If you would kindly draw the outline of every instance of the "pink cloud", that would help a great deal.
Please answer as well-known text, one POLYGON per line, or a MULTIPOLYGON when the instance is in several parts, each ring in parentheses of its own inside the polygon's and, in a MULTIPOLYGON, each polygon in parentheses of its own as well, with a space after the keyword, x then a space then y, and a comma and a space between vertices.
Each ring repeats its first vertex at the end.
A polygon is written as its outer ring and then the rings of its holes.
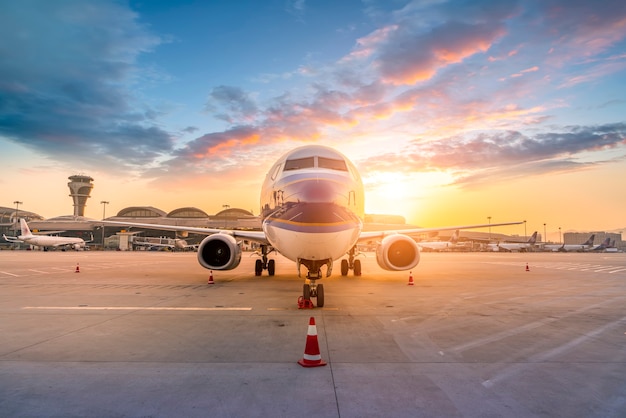
POLYGON ((496 24, 478 24, 472 25, 455 22, 450 22, 436 28, 427 34, 415 33, 405 28, 398 29, 389 37, 389 41, 380 45, 376 63, 384 80, 393 84, 412 84, 430 79, 440 70, 449 65, 458 63, 475 54, 486 52, 494 42, 505 34, 504 26, 496 24))

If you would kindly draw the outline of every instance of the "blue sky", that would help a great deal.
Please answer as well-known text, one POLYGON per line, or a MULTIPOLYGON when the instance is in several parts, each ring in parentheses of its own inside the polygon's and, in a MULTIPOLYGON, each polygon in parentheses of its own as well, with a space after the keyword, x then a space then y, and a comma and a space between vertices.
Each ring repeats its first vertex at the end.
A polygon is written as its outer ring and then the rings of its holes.
POLYGON ((358 164, 367 187, 366 208, 370 213, 398 213, 417 224, 430 226, 457 223, 527 219, 529 228, 541 229, 544 222, 555 230, 611 229, 625 227, 626 189, 621 185, 626 169, 626 9, 622 1, 415 1, 142 1, 29 0, 3 3, 0 26, 0 148, 2 207, 20 199, 24 208, 49 217, 72 213, 66 182, 69 175, 85 172, 96 179, 86 215, 101 218, 100 200, 110 201, 109 214, 134 205, 152 205, 167 211, 183 206, 195 206, 214 214, 226 203, 258 212, 258 191, 266 171, 277 156, 298 145, 319 143, 336 147, 358 164))

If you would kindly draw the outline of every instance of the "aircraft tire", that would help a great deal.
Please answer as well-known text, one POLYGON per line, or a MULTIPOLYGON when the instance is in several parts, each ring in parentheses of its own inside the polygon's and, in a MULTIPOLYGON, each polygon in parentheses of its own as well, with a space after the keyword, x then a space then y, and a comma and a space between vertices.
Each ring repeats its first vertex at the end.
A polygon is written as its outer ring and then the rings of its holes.
POLYGON ((349 268, 348 261, 344 259, 342 259, 341 262, 341 274, 342 276, 346 276, 348 274, 349 268))
POLYGON ((263 264, 262 260, 258 259, 257 259, 255 263, 255 276, 261 276, 263 269, 263 264))
POLYGON ((324 299, 324 289, 323 284, 319 284, 318 286, 317 284, 317 306, 319 307, 323 307, 324 305, 325 300, 324 299))
POLYGON ((354 276, 361 276, 362 272, 361 264, 361 260, 355 260, 354 263, 354 276))
POLYGON ((270 259, 268 262, 268 266, 267 267, 269 276, 274 276, 275 274, 275 261, 274 259, 270 259))
POLYGON ((310 300, 311 297, 310 286, 309 284, 304 284, 303 287, 303 299, 306 300, 310 300))

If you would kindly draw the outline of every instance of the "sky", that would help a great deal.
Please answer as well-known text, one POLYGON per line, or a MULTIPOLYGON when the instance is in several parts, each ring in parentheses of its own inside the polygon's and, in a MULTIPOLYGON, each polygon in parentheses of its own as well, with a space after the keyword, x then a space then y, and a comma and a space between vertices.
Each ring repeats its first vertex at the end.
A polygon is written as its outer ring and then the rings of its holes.
POLYGON ((84 215, 100 220, 130 206, 154 206, 167 212, 180 207, 196 207, 214 215, 226 205, 259 213, 259 191, 267 170, 280 155, 299 145, 324 144, 342 151, 360 170, 366 189, 366 213, 401 214, 410 223, 426 227, 526 220, 527 224, 501 230, 522 235, 547 229, 548 237, 561 231, 618 230, 626 225, 626 3, 621 0, 595 2, 576 0, 483 1, 479 0, 309 0, 223 1, 0 0, 0 204, 11 208, 19 200, 22 208, 49 218, 73 213, 67 182, 70 175, 85 174, 94 178, 94 187, 84 215))

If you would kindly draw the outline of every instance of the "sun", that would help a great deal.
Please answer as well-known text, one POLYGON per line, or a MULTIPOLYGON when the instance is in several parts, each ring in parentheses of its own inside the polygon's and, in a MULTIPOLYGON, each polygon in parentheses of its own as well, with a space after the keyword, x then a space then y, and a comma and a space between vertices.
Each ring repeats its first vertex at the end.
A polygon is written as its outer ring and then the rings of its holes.
POLYGON ((429 198, 437 189, 451 183, 452 177, 446 173, 436 172, 414 173, 386 172, 378 172, 369 174, 363 178, 366 196, 366 212, 370 213, 402 215, 407 219, 415 218, 425 206, 429 204, 429 198))

